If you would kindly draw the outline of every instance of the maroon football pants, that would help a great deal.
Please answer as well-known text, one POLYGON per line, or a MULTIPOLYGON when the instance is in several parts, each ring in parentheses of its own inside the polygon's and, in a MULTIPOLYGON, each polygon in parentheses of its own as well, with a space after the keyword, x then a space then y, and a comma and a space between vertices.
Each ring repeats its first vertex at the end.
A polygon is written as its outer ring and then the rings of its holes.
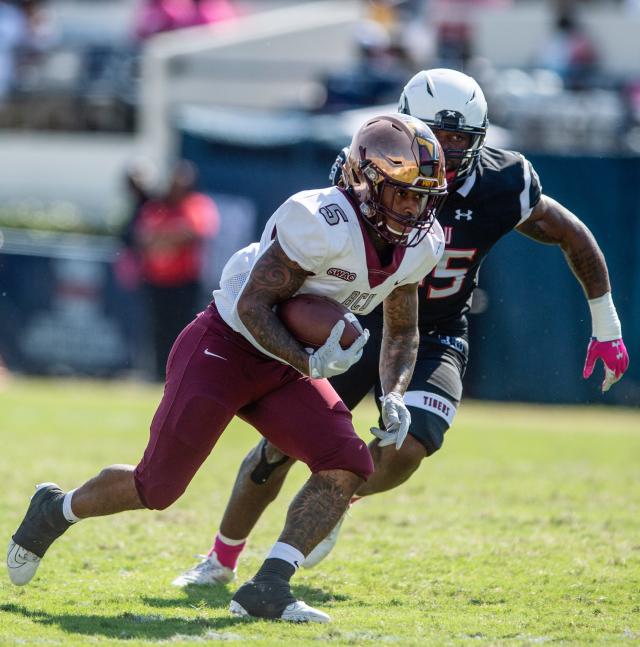
POLYGON ((289 366, 264 355, 222 320, 213 304, 183 330, 174 344, 168 359, 164 394, 151 424, 150 439, 142 459, 134 473, 136 485, 142 501, 149 509, 165 509, 182 494, 235 414, 248 422, 284 453, 306 463, 313 472, 336 469, 347 470, 367 479, 373 469, 372 460, 366 445, 355 433, 348 410, 327 380, 311 380, 289 366))

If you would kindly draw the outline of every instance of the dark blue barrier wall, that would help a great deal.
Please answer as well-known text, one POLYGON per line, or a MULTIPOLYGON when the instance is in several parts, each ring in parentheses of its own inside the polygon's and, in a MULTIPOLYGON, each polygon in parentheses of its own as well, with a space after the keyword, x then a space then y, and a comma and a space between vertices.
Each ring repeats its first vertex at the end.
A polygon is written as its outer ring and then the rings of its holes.
POLYGON ((139 294, 123 290, 115 278, 112 265, 119 242, 109 237, 32 233, 26 231, 3 229, 0 234, 0 355, 10 369, 28 373, 47 374, 82 374, 102 376, 118 375, 139 365, 139 350, 144 333, 144 308, 139 294))
POLYGON ((596 378, 585 383, 580 376, 586 343, 591 331, 589 313, 581 288, 570 273, 560 249, 535 243, 517 234, 510 234, 498 244, 481 270, 481 285, 489 292, 489 307, 486 313, 475 316, 473 324, 474 340, 473 358, 469 374, 469 388, 479 397, 556 402, 595 402, 640 403, 640 370, 635 352, 640 342, 640 191, 640 159, 611 159, 528 155, 540 175, 545 193, 566 205, 590 227, 606 257, 614 294, 632 364, 626 378, 604 397, 598 393, 596 378))
MULTIPOLYGON (((500 242, 481 270, 481 284, 489 296, 487 311, 472 317, 472 358, 466 380, 467 393, 475 397, 550 402, 602 402, 635 405, 640 404, 640 365, 635 351, 640 345, 640 158, 614 159, 529 155, 541 178, 545 192, 570 208, 592 229, 607 258, 616 302, 622 322, 625 340, 631 356, 631 368, 624 380, 603 397, 598 390, 602 369, 588 382, 582 381, 581 372, 590 331, 590 318, 585 298, 558 248, 538 244, 514 232, 500 242)), ((264 137, 242 136, 242 121, 221 113, 212 119, 207 130, 182 124, 182 154, 199 164, 206 189, 247 196, 254 201, 258 215, 256 237, 267 218, 282 201, 297 190, 326 185, 328 169, 339 147, 347 143, 353 120, 335 117, 332 139, 317 134, 332 131, 325 116, 319 127, 312 117, 302 122, 296 117, 294 135, 284 118, 270 118, 264 137)))

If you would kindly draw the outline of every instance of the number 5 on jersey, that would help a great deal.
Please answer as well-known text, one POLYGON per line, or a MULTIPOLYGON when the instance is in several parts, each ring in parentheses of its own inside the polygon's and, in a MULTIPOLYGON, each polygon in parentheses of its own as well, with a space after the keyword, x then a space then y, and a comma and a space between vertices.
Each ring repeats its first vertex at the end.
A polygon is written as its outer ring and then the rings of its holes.
POLYGON ((477 249, 450 249, 446 249, 439 262, 432 272, 433 279, 449 279, 449 284, 444 287, 437 288, 431 284, 429 287, 427 298, 432 299, 445 298, 453 295, 460 291, 462 287, 464 279, 471 264, 476 254, 477 249), (452 261, 466 261, 466 267, 451 267, 452 261))
POLYGON ((319 213, 323 216, 328 224, 332 226, 339 224, 340 221, 348 222, 347 216, 340 206, 334 203, 332 203, 319 209, 319 213))

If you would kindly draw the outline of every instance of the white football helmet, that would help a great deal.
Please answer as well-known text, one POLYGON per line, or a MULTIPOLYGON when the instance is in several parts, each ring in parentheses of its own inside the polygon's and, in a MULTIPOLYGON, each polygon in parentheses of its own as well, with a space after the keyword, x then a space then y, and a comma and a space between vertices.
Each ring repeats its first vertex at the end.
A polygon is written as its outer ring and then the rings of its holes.
POLYGON ((412 77, 406 85, 399 99, 398 112, 409 114, 420 119, 436 131, 436 136, 438 130, 454 131, 470 135, 472 144, 465 150, 444 149, 445 157, 449 159, 461 159, 453 182, 464 180, 472 173, 484 144, 488 124, 487 103, 481 88, 473 78, 460 72, 450 69, 439 68, 421 71, 412 77))

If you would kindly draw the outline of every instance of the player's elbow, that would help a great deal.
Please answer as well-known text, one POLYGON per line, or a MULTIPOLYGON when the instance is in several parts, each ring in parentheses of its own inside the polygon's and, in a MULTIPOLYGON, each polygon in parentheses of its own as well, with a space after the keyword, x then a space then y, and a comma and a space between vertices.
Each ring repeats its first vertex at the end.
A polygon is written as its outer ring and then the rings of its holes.
POLYGON ((255 310, 257 304, 255 298, 249 295, 241 295, 237 303, 237 312, 238 316, 242 322, 246 325, 246 322, 249 317, 250 313, 255 310))
POLYGON ((266 308, 269 309, 269 306, 259 299, 258 295, 252 294, 242 294, 237 303, 237 314, 243 324, 250 329, 252 320, 254 320, 256 313, 266 308))

